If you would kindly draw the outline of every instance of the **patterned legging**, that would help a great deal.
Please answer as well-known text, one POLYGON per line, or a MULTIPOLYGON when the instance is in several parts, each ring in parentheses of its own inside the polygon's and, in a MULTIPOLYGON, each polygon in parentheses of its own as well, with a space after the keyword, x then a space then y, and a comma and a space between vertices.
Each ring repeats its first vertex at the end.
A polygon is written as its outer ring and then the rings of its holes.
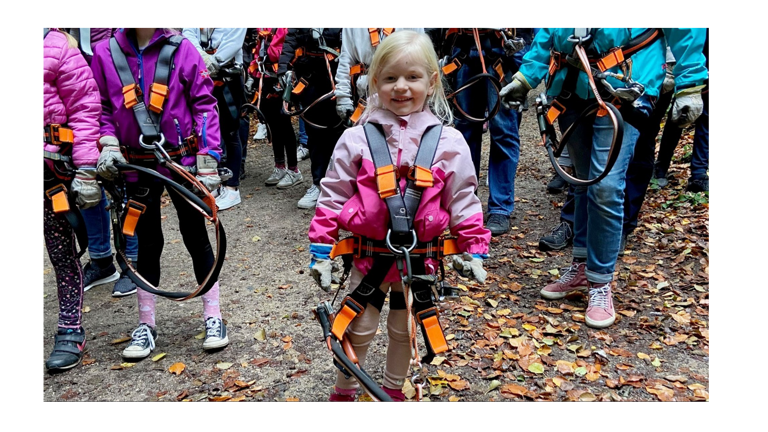
POLYGON ((55 271, 57 285, 59 305, 59 311, 58 328, 71 328, 78 329, 81 325, 81 312, 83 295, 82 270, 79 261, 76 257, 76 239, 73 229, 64 217, 53 212, 51 200, 44 198, 44 236, 48 254, 55 271))

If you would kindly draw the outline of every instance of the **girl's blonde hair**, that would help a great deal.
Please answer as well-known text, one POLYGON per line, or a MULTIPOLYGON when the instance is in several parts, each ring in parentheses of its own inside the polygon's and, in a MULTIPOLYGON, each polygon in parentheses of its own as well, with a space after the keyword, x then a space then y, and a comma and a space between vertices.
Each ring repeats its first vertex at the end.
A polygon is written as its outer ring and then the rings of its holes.
POLYGON ((426 103, 435 115, 446 125, 453 123, 453 116, 451 108, 446 98, 436 52, 429 37, 425 34, 409 30, 401 30, 391 34, 379 45, 373 57, 368 73, 368 89, 369 103, 362 117, 366 117, 375 110, 383 108, 377 98, 369 97, 378 93, 375 79, 381 72, 385 65, 390 64, 404 56, 408 56, 416 61, 426 69, 427 76, 431 77, 433 73, 438 72, 438 77, 432 95, 427 97, 426 103))

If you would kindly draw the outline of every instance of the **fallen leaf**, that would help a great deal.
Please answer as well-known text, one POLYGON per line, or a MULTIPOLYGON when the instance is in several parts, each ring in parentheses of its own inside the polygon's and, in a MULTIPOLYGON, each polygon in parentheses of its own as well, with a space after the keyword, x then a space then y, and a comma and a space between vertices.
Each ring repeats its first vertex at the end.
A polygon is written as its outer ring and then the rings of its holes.
POLYGON ((253 238, 252 236, 252 242, 257 242, 261 240, 262 239, 258 236, 254 236, 253 238))
POLYGON ((262 366, 268 363, 269 363, 270 359, 266 358, 258 358, 251 360, 249 363, 258 367, 258 366, 262 366))
POLYGON ((452 388, 457 391, 461 391, 466 390, 470 388, 469 382, 465 380, 458 380, 460 381, 450 382, 447 384, 452 388))
POLYGON ((501 382, 497 380, 492 380, 487 391, 485 392, 487 393, 497 388, 501 385, 501 382))
POLYGON ((584 392, 579 396, 579 400, 589 402, 594 401, 597 399, 595 395, 589 392, 584 392))
POLYGON ((526 388, 516 384, 506 384, 501 387, 500 392, 503 394, 509 394, 519 396, 524 396, 527 392, 526 388))
POLYGON ((169 372, 174 374, 176 375, 180 375, 185 369, 185 364, 180 362, 178 362, 173 364, 168 368, 169 372))
POLYGON ((297 397, 288 397, 284 400, 287 402, 298 402, 299 400, 299 398, 297 397))
POLYGON ((260 329, 254 336, 255 339, 261 341, 265 341, 266 339, 266 333, 265 329, 260 329))
POLYGON ((668 401, 672 401, 674 397, 674 391, 665 387, 661 385, 657 384, 654 388, 646 387, 646 391, 657 396, 659 400, 666 402, 668 401))
POLYGON ((216 365, 217 368, 221 370, 226 370, 232 367, 233 363, 223 362, 218 362, 216 365))
POLYGON ((640 352, 638 352, 637 355, 638 358, 646 360, 650 360, 650 356, 644 353, 640 352))
POLYGON ((111 344, 114 345, 126 342, 131 340, 131 337, 124 337, 116 339, 115 339, 111 341, 111 344))
POLYGON ((511 311, 510 309, 503 309, 498 311, 497 310, 496 314, 502 316, 510 315, 511 311))
POLYGON ((215 402, 219 402, 226 401, 232 398, 228 395, 223 395, 221 396, 217 396, 207 399, 210 401, 215 402))
POLYGON ((456 402, 460 401, 461 398, 457 396, 451 395, 453 396, 449 396, 449 402, 456 402))
POLYGON ((206 331, 204 330, 202 331, 194 337, 196 340, 200 340, 206 337, 206 331))
POLYGON ((436 366, 437 366, 441 364, 442 362, 446 360, 446 358, 445 357, 437 356, 429 363, 436 366))
POLYGON ((137 363, 124 362, 119 365, 124 368, 128 368, 132 367, 137 363))
POLYGON ((494 308, 498 306, 498 301, 491 299, 487 298, 486 301, 490 306, 494 308))
POLYGON ((166 353, 162 353, 155 355, 152 359, 153 362, 156 362, 160 360, 166 356, 166 353))
POLYGON ((587 369, 584 367, 579 367, 574 370, 574 373, 579 376, 583 376, 587 374, 587 369))
POLYGON ((88 313, 91 310, 89 306, 85 306, 82 308, 82 312, 84 313, 88 313))
POLYGON ((673 381, 683 383, 687 382, 688 378, 684 376, 680 375, 668 375, 663 378, 669 381, 673 381))
POLYGON ((544 368, 542 364, 540 363, 531 363, 528 368, 529 371, 535 373, 540 374, 544 373, 544 368))

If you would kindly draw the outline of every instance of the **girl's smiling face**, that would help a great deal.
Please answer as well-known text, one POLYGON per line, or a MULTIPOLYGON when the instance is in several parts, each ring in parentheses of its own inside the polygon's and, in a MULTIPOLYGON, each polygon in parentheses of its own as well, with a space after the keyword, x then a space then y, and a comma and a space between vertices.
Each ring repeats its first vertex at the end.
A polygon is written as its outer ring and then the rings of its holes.
POLYGON ((374 78, 380 101, 384 107, 399 116, 404 116, 416 112, 420 112, 423 108, 427 97, 433 94, 438 76, 437 72, 429 75, 425 67, 412 59, 410 55, 401 55, 397 60, 383 67, 380 73, 374 78))

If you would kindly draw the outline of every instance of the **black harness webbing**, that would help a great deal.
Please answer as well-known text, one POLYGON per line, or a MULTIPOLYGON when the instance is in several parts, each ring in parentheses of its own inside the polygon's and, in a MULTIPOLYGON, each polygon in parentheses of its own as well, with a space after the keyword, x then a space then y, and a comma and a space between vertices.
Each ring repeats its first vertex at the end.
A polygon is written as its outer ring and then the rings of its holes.
MULTIPOLYGON (((130 91, 136 91, 137 103, 132 106, 133 111, 144 138, 158 142, 161 138, 160 123, 162 111, 156 112, 152 110, 148 110, 143 100, 143 96, 139 91, 131 71, 124 53, 114 36, 110 40, 110 50, 113 61, 123 87, 123 92, 130 91)), ((173 67, 173 56, 184 38, 178 34, 166 39, 165 45, 161 48, 156 67, 153 85, 156 84, 167 87, 171 71, 173 67)))

